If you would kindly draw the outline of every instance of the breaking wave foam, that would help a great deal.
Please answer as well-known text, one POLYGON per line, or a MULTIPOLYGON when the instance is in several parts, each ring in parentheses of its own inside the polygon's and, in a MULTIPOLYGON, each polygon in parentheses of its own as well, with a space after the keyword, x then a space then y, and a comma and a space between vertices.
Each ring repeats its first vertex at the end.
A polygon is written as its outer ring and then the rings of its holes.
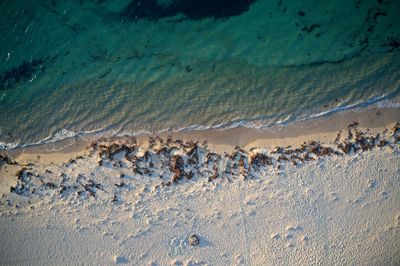
POLYGON ((231 121, 231 122, 208 126, 195 124, 188 127, 184 127, 176 129, 167 128, 156 132, 152 132, 147 130, 131 131, 118 131, 108 128, 103 128, 87 131, 83 131, 75 132, 64 128, 57 132, 53 136, 49 136, 35 143, 21 144, 17 142, 0 142, 0 150, 9 150, 26 147, 54 143, 68 139, 74 139, 78 140, 93 139, 104 137, 113 137, 136 136, 148 134, 156 134, 168 132, 176 132, 199 131, 214 129, 219 129, 223 130, 241 127, 263 129, 279 125, 284 126, 296 122, 319 118, 325 116, 335 113, 355 109, 360 109, 368 107, 372 105, 382 108, 400 108, 400 102, 395 95, 383 95, 371 99, 366 102, 357 103, 343 106, 339 106, 325 111, 296 117, 290 114, 282 118, 274 118, 269 121, 265 120, 249 120, 231 121))

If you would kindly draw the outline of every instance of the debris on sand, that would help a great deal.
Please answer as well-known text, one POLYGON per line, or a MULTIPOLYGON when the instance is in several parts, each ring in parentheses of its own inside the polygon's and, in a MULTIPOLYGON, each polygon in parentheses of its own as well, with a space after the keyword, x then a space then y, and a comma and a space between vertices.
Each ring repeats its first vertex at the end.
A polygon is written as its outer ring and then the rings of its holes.
POLYGON ((188 239, 189 245, 194 246, 195 246, 199 245, 200 241, 199 237, 195 234, 191 234, 188 239))
MULTIPOLYGON (((76 176, 68 176, 62 170, 60 175, 56 170, 44 169, 42 173, 35 171, 36 165, 25 166, 16 173, 16 182, 9 191, 18 194, 38 194, 57 189, 60 195, 67 197, 68 195, 89 196, 96 198, 98 192, 106 193, 116 202, 120 201, 122 191, 129 191, 132 187, 130 180, 138 178, 160 179, 160 189, 179 184, 183 180, 197 181, 201 178, 205 178, 210 182, 231 181, 240 177, 244 180, 262 178, 266 169, 282 169, 286 167, 297 167, 324 157, 350 155, 369 151, 376 147, 383 148, 387 146, 393 149, 400 139, 400 122, 391 129, 374 135, 368 130, 363 131, 358 128, 358 123, 354 122, 348 126, 348 136, 343 136, 339 133, 332 144, 327 145, 317 141, 305 142, 298 147, 277 147, 271 151, 265 150, 261 152, 256 148, 246 151, 237 145, 232 153, 225 153, 219 154, 211 151, 205 146, 196 142, 169 138, 165 141, 158 137, 150 137, 147 145, 139 145, 136 139, 110 143, 105 140, 99 140, 90 146, 91 154, 84 160, 92 158, 94 162, 99 162, 97 167, 104 167, 115 170, 119 169, 124 173, 118 173, 118 181, 107 183, 96 181, 96 176, 93 172, 90 179, 80 174, 76 176)), ((70 171, 80 166, 76 161, 84 158, 78 157, 61 166, 70 171)), ((0 155, 0 163, 14 164, 10 158, 0 155)))

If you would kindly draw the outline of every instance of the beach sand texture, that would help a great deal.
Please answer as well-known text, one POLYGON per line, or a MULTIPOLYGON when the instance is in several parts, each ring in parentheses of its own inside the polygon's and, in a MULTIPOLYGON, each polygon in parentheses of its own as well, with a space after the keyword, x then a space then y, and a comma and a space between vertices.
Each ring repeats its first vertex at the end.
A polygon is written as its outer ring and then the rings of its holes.
POLYGON ((247 151, 237 147, 230 151, 216 153, 209 150, 213 143, 197 143, 175 139, 150 138, 142 142, 132 138, 116 141, 98 141, 83 150, 66 153, 39 153, 21 154, 14 159, 3 157, 1 171, 0 244, 0 260, 1 264, 39 264, 44 265, 85 263, 90 264, 176 265, 398 265, 400 261, 400 185, 399 148, 400 134, 399 124, 391 123, 387 128, 363 129, 357 122, 347 126, 337 138, 327 142, 301 142, 291 147, 269 148, 257 147, 247 151))

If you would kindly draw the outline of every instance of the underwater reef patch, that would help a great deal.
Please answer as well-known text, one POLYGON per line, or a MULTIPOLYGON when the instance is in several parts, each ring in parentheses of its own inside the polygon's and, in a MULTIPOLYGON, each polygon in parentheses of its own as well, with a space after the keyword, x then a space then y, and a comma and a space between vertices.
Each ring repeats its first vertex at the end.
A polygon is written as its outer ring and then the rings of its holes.
POLYGON ((142 19, 153 20, 157 20, 182 14, 188 19, 195 20, 200 20, 205 18, 224 19, 234 16, 238 16, 248 11, 251 4, 258 0, 195 0, 197 1, 189 0, 171 0, 167 1, 155 0, 148 0, 144 1, 138 0, 133 0, 120 12, 120 16, 130 21, 142 19))
POLYGON ((36 59, 28 61, 26 60, 21 64, 6 71, 0 74, 0 91, 8 90, 14 88, 19 84, 26 81, 31 80, 39 73, 45 70, 44 66, 47 58, 39 58, 41 59, 36 59))

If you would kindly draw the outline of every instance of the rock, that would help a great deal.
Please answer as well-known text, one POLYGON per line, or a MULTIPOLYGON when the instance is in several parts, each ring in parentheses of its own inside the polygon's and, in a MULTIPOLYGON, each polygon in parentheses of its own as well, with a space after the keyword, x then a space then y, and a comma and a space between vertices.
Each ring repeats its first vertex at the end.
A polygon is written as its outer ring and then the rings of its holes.
POLYGON ((217 179, 219 176, 218 168, 218 164, 215 163, 213 167, 213 169, 214 173, 209 177, 209 181, 211 181, 217 179))
POLYGON ((12 160, 11 158, 5 155, 0 155, 0 167, 2 164, 17 165, 17 162, 12 160))
POLYGON ((195 234, 191 234, 193 235, 190 235, 188 239, 189 243, 189 245, 194 246, 200 245, 199 244, 200 240, 198 236, 195 234))
POLYGON ((170 171, 174 173, 174 175, 172 178, 172 180, 173 182, 177 182, 182 179, 186 176, 186 174, 184 170, 184 161, 182 157, 178 155, 175 155, 172 160, 170 164, 170 171))
POLYGON ((251 165, 255 165, 256 167, 260 167, 266 165, 272 165, 272 158, 267 156, 267 155, 260 153, 258 153, 252 156, 251 155, 250 163, 251 165))

